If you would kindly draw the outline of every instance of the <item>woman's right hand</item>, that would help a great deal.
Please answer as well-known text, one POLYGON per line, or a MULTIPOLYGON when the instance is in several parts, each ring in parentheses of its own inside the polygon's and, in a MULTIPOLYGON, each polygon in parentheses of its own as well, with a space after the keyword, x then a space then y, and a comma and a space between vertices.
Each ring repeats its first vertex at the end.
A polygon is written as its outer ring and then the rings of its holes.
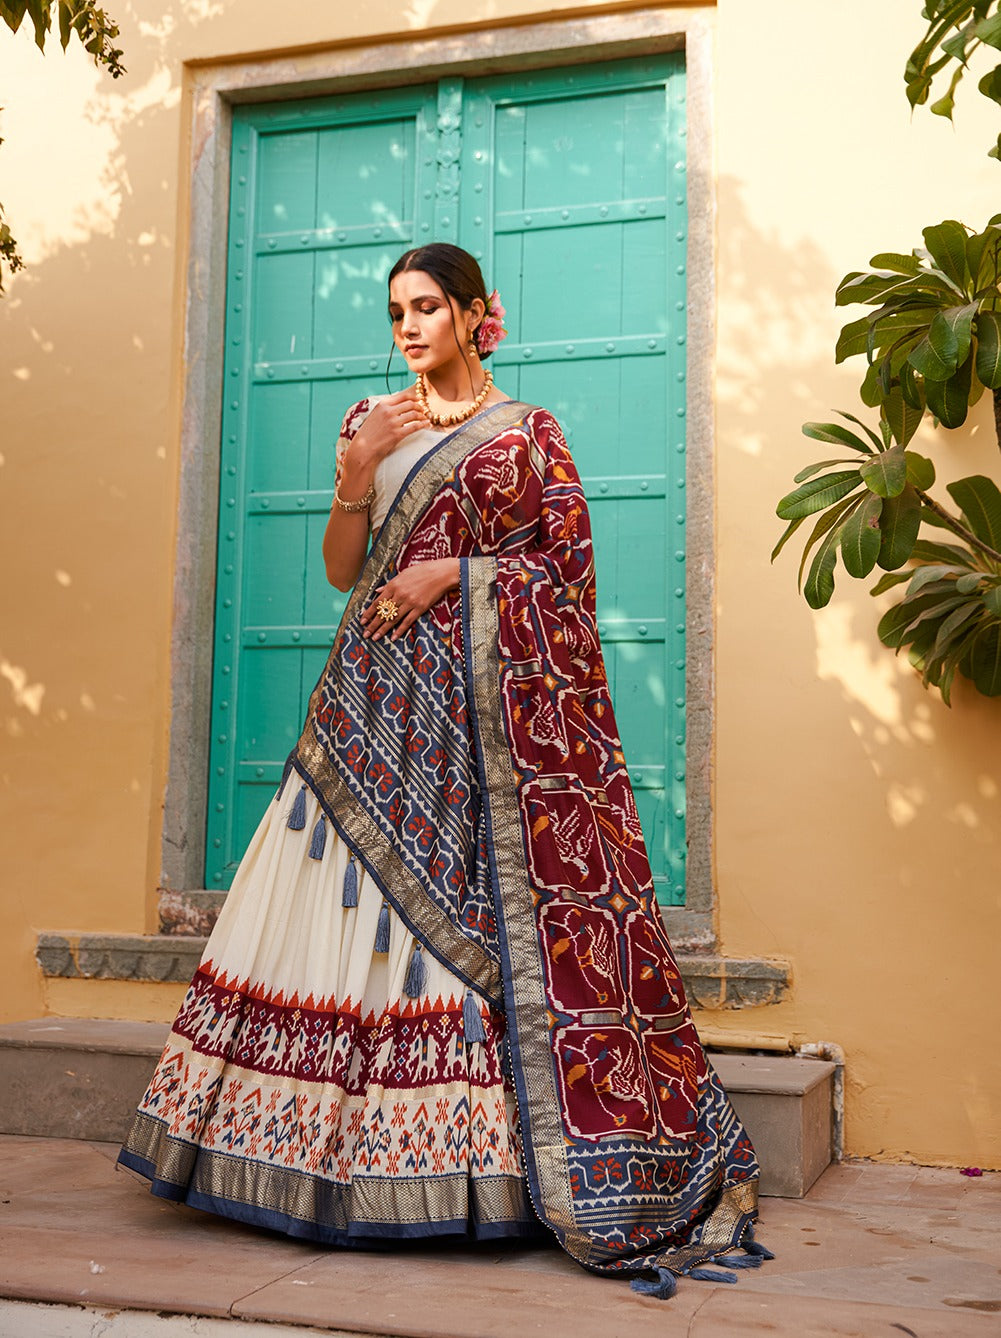
POLYGON ((430 427, 430 422, 418 399, 415 387, 410 386, 379 401, 372 409, 354 436, 348 451, 349 456, 353 453, 358 458, 378 462, 390 454, 402 440, 416 431, 430 427))

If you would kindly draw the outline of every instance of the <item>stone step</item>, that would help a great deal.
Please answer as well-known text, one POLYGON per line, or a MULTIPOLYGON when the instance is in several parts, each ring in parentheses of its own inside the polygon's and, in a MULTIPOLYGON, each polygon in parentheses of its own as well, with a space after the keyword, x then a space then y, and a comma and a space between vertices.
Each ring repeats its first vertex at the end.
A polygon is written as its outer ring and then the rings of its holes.
MULTIPOLYGON (((94 1019, 46 1018, 0 1025, 0 1133, 117 1142, 124 1138, 169 1032, 168 1024, 94 1019)), ((832 1159, 833 1063, 789 1056, 718 1054, 709 1056, 754 1142, 762 1168, 762 1194, 801 1198, 832 1159)))
POLYGON ((771 1055, 724 1053, 710 1053, 709 1057, 755 1147, 761 1169, 760 1191, 763 1195, 798 1198, 804 1196, 834 1156, 834 1088, 836 1065, 826 1060, 782 1054, 771 1055))
POLYGON ((122 1141, 170 1031, 166 1023, 49 1017, 0 1025, 0 1133, 104 1141, 122 1141))

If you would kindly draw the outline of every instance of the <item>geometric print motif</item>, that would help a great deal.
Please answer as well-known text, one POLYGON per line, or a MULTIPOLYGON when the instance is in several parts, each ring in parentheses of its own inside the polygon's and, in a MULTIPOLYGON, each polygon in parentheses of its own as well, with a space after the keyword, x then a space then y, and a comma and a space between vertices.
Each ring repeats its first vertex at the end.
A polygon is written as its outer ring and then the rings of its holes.
POLYGON ((311 724, 314 737, 347 788, 393 846, 400 860, 421 883, 430 902, 495 963, 499 960, 493 904, 488 885, 486 852, 481 829, 481 799, 471 758, 465 684, 445 636, 431 619, 420 619, 404 643, 364 639, 358 617, 346 621, 316 689, 311 724))

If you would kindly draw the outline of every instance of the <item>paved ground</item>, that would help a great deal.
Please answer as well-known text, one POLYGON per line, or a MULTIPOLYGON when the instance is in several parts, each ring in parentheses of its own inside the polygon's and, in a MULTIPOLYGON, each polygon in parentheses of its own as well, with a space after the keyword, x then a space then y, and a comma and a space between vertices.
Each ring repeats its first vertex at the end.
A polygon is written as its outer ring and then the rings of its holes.
POLYGON ((419 1248, 383 1254, 337 1251, 305 1244, 154 1199, 134 1177, 115 1170, 116 1146, 108 1144, 0 1136, 0 1298, 0 1338, 245 1338, 284 1338, 309 1330, 346 1338, 364 1334, 396 1338, 673 1338, 735 1338, 766 1334, 773 1338, 947 1338, 1001 1335, 1001 1173, 968 1180, 956 1171, 851 1163, 829 1169, 805 1200, 764 1199, 759 1236, 778 1257, 731 1286, 681 1280, 676 1298, 666 1303, 635 1295, 626 1284, 588 1275, 558 1250, 492 1246, 419 1248))

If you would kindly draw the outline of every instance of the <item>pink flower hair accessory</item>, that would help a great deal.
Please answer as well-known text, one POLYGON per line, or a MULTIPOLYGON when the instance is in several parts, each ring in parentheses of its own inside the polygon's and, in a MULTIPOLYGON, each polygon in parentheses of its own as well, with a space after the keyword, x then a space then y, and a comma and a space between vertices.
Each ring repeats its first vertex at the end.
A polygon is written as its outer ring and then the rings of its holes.
POLYGON ((477 352, 482 356, 494 352, 503 338, 507 337, 508 331, 502 326, 506 312, 500 300, 496 287, 487 298, 486 312, 473 336, 477 352))

